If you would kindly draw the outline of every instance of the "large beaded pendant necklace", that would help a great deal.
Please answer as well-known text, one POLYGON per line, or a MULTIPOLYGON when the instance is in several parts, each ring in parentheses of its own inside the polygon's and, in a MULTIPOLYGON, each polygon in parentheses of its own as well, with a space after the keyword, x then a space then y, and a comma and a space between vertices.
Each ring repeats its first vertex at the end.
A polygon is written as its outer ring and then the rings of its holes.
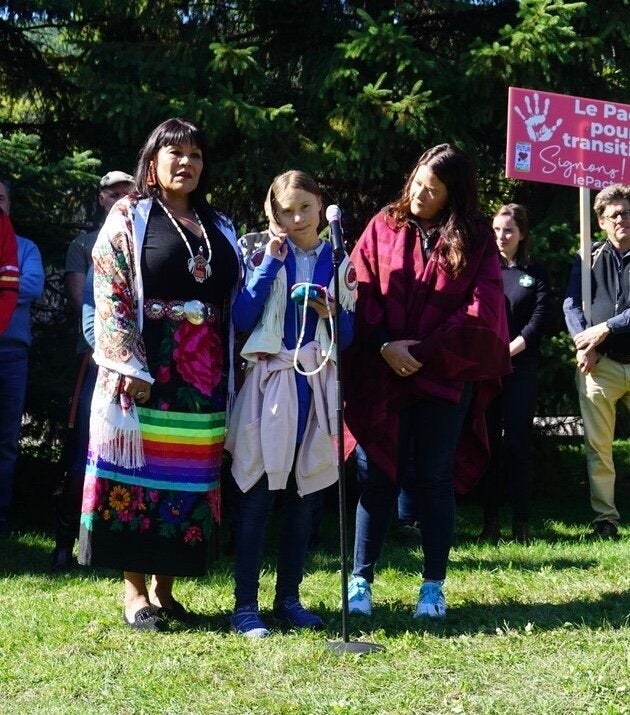
POLYGON ((198 254, 194 255, 189 242, 179 224, 172 215, 169 210, 160 199, 156 200, 170 220, 185 244, 188 250, 190 258, 187 263, 189 271, 197 283, 202 283, 213 274, 210 264, 212 257, 212 251, 209 239, 204 226, 194 208, 192 210, 195 218, 201 230, 208 252, 208 258, 204 258, 202 246, 200 246, 198 254))

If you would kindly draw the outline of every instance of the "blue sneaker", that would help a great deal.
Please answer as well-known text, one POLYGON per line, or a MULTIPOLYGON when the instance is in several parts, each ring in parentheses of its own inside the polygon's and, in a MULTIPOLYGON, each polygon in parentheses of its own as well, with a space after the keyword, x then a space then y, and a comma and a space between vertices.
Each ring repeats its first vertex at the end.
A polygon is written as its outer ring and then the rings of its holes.
POLYGON ((372 614, 372 597, 370 584, 363 577, 353 577, 348 585, 348 601, 349 613, 354 614, 359 614, 369 616, 372 614))
POLYGON ((238 607, 230 618, 231 627, 233 631, 250 638, 264 638, 270 635, 270 632, 260 617, 257 604, 253 603, 238 607))
POLYGON ((305 609, 297 598, 293 597, 288 597, 277 603, 274 607, 274 616, 279 619, 287 622, 293 627, 298 629, 305 628, 309 628, 315 630, 321 630, 324 626, 322 619, 317 615, 305 609))
POLYGON ((416 610, 414 614, 414 618, 421 618, 425 617, 432 618, 443 618, 446 614, 446 604, 442 589, 443 581, 427 582, 423 583, 420 589, 416 610))

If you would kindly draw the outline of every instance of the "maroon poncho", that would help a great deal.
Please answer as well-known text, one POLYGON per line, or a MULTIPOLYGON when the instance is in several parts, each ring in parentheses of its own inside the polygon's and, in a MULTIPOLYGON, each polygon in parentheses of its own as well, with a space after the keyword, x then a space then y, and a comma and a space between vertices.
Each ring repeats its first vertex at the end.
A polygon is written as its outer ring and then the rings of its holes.
POLYGON ((455 468, 456 490, 462 494, 474 486, 487 464, 488 450, 484 410, 501 385, 499 378, 510 371, 509 342, 499 258, 492 232, 488 225, 480 221, 476 223, 477 237, 466 267, 455 279, 438 265, 436 250, 426 262, 420 247, 419 230, 413 224, 397 228, 392 218, 382 211, 370 221, 350 256, 357 270, 358 292, 355 319, 355 342, 344 354, 344 389, 346 401, 345 415, 347 427, 377 466, 395 480, 398 458, 399 412, 411 400, 434 396, 458 403, 465 381, 474 381, 474 397, 460 440, 455 468), (379 342, 384 330, 388 340, 415 339, 422 341, 409 351, 424 366, 410 378, 397 376, 379 353, 379 342))

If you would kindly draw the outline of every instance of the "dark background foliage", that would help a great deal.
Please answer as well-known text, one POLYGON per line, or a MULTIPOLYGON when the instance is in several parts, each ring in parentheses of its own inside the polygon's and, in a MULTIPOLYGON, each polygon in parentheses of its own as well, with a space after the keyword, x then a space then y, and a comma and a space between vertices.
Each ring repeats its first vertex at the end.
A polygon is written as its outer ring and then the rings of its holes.
MULTIPOLYGON (((458 144, 474 157, 480 176, 483 207, 487 213, 506 200, 524 202, 530 211, 536 257, 550 269, 556 302, 555 332, 544 345, 540 411, 549 414, 576 413, 572 355, 561 318, 561 299, 578 232, 578 192, 564 187, 506 180, 503 176, 508 86, 512 85, 624 102, 629 98, 630 8, 629 0, 596 0, 587 3, 556 0, 365 2, 298 0, 200 1, 157 0, 16 0, 0 4, 0 174, 14 180, 13 217, 17 230, 38 242, 50 271, 61 268, 69 240, 98 221, 94 199, 98 177, 113 168, 132 172, 139 147, 149 130, 168 116, 180 115, 204 125, 210 141, 211 200, 233 217, 241 232, 264 227, 262 204, 271 177, 289 168, 303 168, 318 177, 328 201, 343 206, 346 237, 352 244, 373 212, 397 195, 420 152, 444 140, 458 144)), ((51 280, 48 298, 56 307, 39 307, 29 397, 30 431, 54 444, 64 417, 72 370, 72 325, 51 280)))

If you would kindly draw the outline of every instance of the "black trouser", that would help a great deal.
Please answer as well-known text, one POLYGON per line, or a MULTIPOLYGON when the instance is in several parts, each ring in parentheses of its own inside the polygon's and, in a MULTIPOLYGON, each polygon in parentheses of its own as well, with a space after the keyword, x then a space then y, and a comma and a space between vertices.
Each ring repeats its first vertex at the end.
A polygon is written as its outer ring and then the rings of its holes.
POLYGON ((537 394, 537 363, 530 363, 522 367, 516 367, 513 373, 504 377, 501 394, 491 403, 486 412, 486 416, 491 455, 490 465, 482 481, 484 512, 484 519, 489 520, 497 517, 502 499, 505 475, 507 479, 513 521, 526 522, 529 518, 532 478, 531 433, 537 394))

